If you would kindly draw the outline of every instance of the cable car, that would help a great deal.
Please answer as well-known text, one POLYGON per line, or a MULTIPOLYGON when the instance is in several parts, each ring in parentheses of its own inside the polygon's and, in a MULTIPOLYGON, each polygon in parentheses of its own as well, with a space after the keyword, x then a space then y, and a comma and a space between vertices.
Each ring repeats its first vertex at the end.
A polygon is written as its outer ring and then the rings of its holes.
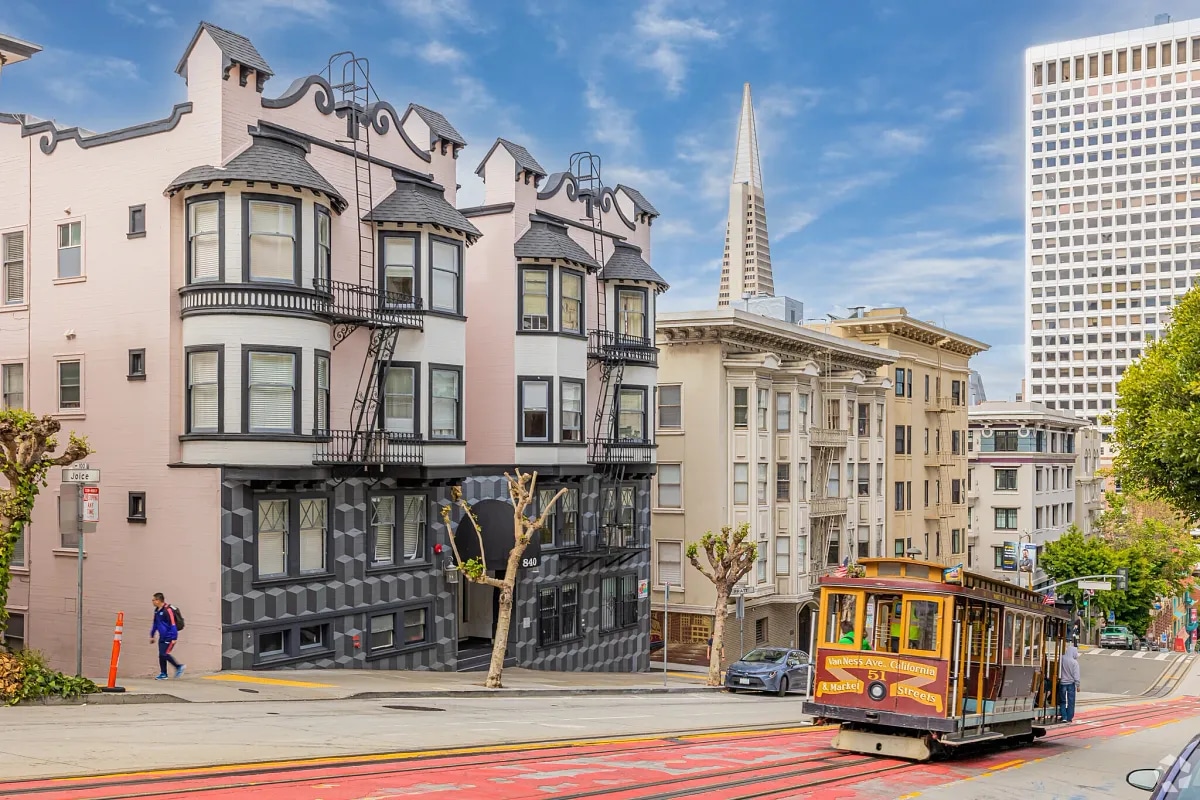
POLYGON ((841 723, 832 745, 837 749, 920 761, 970 744, 1007 739, 1029 743, 1060 721, 1056 707, 1058 659, 1068 641, 1069 613, 1045 604, 1041 595, 1020 586, 953 567, 902 558, 863 559, 845 575, 824 576, 820 583, 820 608, 812 698, 802 709, 821 723, 841 723))

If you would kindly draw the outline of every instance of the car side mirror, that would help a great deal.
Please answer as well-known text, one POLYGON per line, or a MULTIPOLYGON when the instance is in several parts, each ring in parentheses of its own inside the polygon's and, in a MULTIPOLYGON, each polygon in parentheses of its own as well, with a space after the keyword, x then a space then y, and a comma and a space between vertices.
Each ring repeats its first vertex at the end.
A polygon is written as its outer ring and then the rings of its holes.
POLYGON ((1126 781, 1133 787, 1147 791, 1153 790, 1157 784, 1161 775, 1158 769, 1151 768, 1131 771, 1127 776, 1126 781))

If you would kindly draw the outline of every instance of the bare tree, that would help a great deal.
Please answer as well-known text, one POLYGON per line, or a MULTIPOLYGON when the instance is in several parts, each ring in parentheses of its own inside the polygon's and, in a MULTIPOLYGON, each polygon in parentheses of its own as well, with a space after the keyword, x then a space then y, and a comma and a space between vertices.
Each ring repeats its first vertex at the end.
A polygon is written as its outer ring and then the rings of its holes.
POLYGON ((733 588, 749 571, 757 559, 757 545, 750 539, 750 523, 743 523, 735 530, 729 525, 723 526, 719 534, 708 531, 702 537, 698 547, 696 543, 689 544, 686 553, 689 562, 714 585, 717 594, 713 612, 714 618, 712 645, 710 649, 708 686, 721 686, 721 643, 723 639, 728 602, 733 588), (704 551, 709 567, 701 566, 698 557, 700 547, 704 551))
POLYGON ((61 422, 48 415, 40 417, 21 409, 0 410, 0 473, 8 480, 8 488, 0 489, 0 635, 6 630, 8 616, 6 606, 11 575, 10 568, 15 543, 29 523, 37 493, 47 485, 46 474, 53 466, 68 466, 91 453, 86 440, 71 433, 66 448, 59 456, 52 455, 58 444, 57 435, 61 429, 61 422))
POLYGON ((493 649, 485 686, 489 688, 502 688, 502 673, 511 621, 515 587, 522 558, 533 536, 539 534, 547 516, 559 499, 568 490, 562 489, 541 509, 536 519, 528 518, 525 513, 536 496, 537 473, 523 473, 517 468, 515 477, 505 473, 509 495, 513 508, 513 546, 508 556, 503 580, 489 575, 482 529, 470 503, 464 499, 460 487, 456 486, 451 489, 452 505, 441 507, 441 516, 448 532, 456 565, 466 580, 495 588, 499 593, 499 609, 493 643, 493 649), (478 538, 480 557, 463 560, 459 550, 457 536, 451 523, 450 512, 454 504, 460 507, 478 538))

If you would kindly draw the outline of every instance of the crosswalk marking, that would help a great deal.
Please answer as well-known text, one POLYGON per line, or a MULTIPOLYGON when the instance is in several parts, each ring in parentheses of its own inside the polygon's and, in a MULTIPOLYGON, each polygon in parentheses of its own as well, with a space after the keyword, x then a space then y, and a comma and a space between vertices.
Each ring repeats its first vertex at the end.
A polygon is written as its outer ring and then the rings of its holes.
POLYGON ((1082 656, 1095 656, 1106 655, 1112 657, 1128 656, 1140 659, 1147 658, 1157 661, 1173 661, 1187 657, 1189 654, 1170 651, 1149 651, 1111 650, 1100 648, 1095 648, 1080 652, 1082 656))
POLYGON ((1173 654, 1167 652, 1163 652, 1158 654, 1154 660, 1160 661, 1165 660, 1169 656, 1173 654))
POLYGON ((1132 657, 1138 659, 1148 656, 1148 651, 1137 651, 1132 657))
POLYGON ((1110 653, 1110 656, 1118 656, 1122 655, 1122 651, 1116 650, 1115 650, 1110 653))

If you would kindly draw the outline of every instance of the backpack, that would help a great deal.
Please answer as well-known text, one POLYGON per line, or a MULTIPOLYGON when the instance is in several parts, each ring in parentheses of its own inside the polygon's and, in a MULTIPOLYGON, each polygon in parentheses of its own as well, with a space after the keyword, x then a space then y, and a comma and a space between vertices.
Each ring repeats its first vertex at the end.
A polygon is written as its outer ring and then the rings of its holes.
POLYGON ((170 607, 173 613, 175 624, 177 631, 182 631, 185 626, 185 620, 180 610, 176 606, 172 605, 170 607))

